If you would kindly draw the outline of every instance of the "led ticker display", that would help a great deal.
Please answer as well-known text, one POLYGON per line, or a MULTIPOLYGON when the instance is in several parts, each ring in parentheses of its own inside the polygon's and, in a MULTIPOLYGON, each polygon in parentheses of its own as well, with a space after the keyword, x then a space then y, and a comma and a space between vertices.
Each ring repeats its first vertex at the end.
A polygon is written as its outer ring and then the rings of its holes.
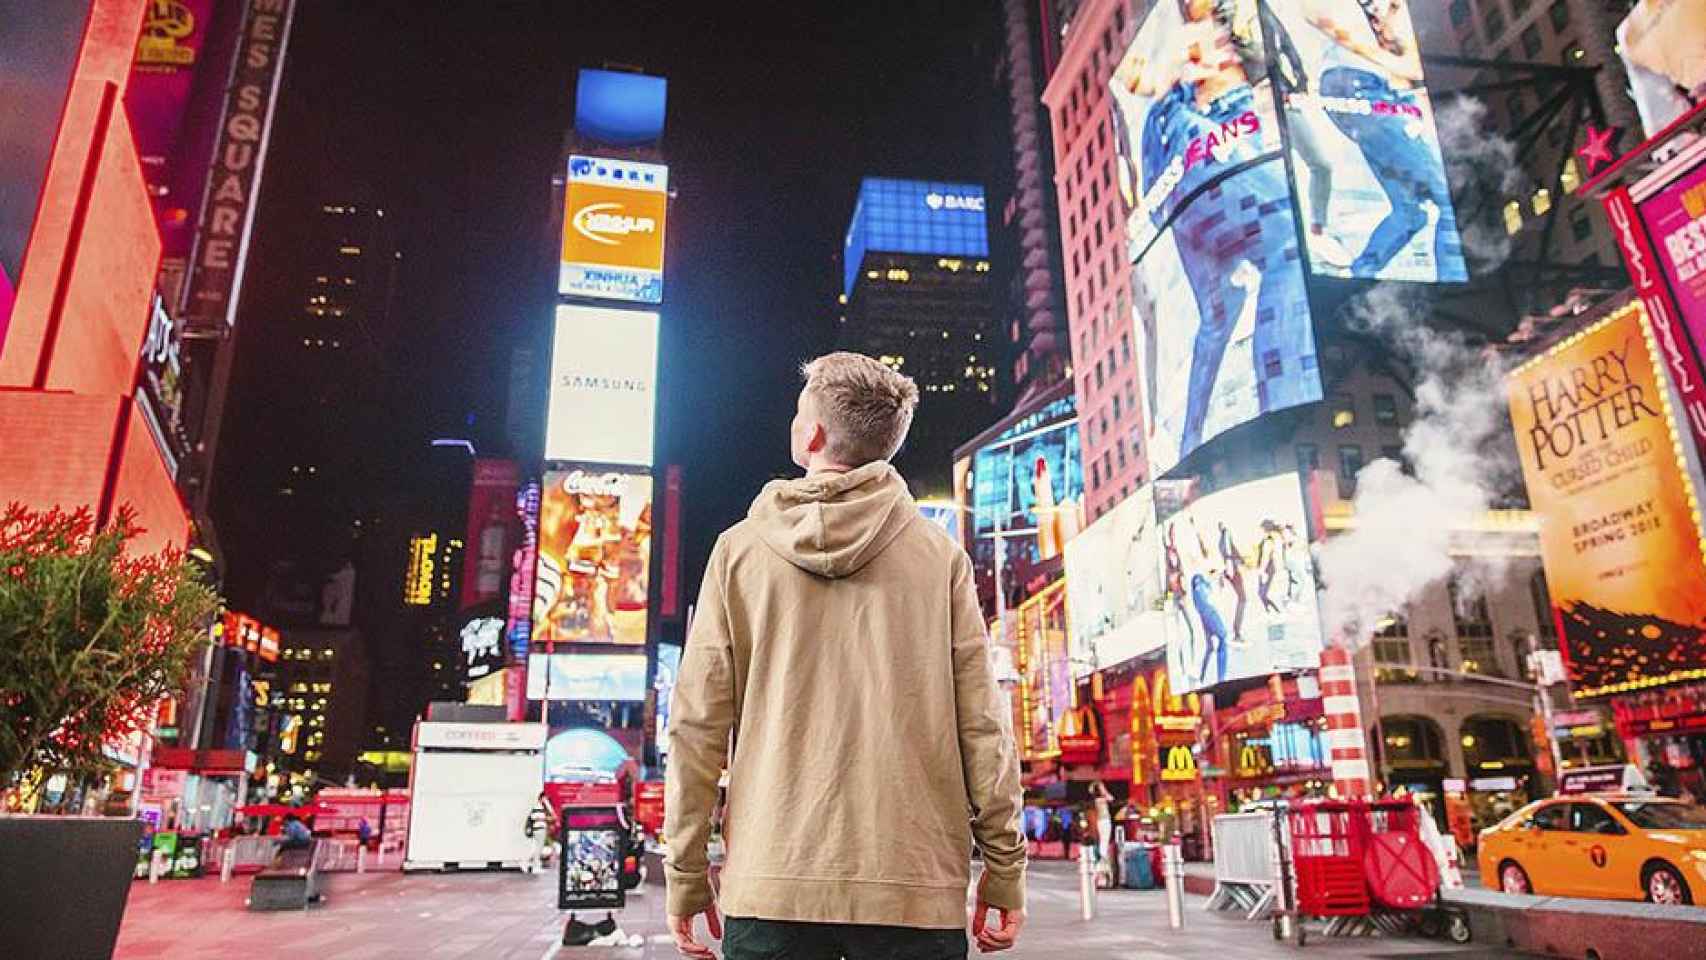
POLYGON ((1508 383, 1511 419, 1530 500, 1541 518, 1540 543, 1548 590, 1560 628, 1569 679, 1576 695, 1592 697, 1706 676, 1706 560, 1701 539, 1697 493, 1686 469, 1674 411, 1653 359, 1656 354, 1642 307, 1635 303, 1570 338, 1511 374, 1508 383))
POLYGON ((408 605, 427 606, 433 603, 439 548, 439 538, 436 532, 410 537, 408 562, 404 579, 404 603, 408 605))
POLYGON ((618 146, 637 146, 657 142, 664 130, 668 83, 665 78, 633 73, 594 69, 581 69, 578 76, 574 128, 578 138, 618 146))
POLYGON ((978 257, 988 257, 989 249, 984 188, 976 184, 904 180, 864 177, 844 241, 844 294, 850 294, 867 252, 978 257))
POLYGON ((547 460, 642 466, 653 464, 659 315, 652 312, 560 304, 557 308, 546 425, 545 456, 547 460))
POLYGON ((1321 399, 1312 322, 1275 113, 1255 21, 1240 3, 1157 3, 1122 57, 1110 82, 1119 143, 1118 184, 1128 203, 1128 252, 1134 265, 1134 314, 1143 363, 1150 466, 1156 474, 1169 470, 1205 441, 1260 414, 1321 399))
POLYGON ((1277 53, 1276 71, 1297 188, 1311 269, 1325 276, 1429 282, 1467 280, 1467 270, 1417 42, 1406 0, 1372 3, 1359 0, 1266 0, 1273 16, 1265 21, 1269 47, 1277 53))
POLYGON ((644 645, 647 633, 649 576, 652 535, 652 478, 646 473, 601 472, 579 469, 546 473, 544 477, 540 511, 533 621, 535 645, 566 643, 601 643, 644 645))
POLYGON ((647 659, 644 654, 536 654, 529 656, 527 687, 528 700, 577 701, 613 701, 636 702, 645 700, 647 659))
POLYGON ((663 165, 576 155, 569 158, 568 164, 558 294, 656 304, 662 301, 665 221, 668 195, 668 167, 663 165))
POLYGON ((1308 549, 1301 485, 1296 474, 1285 474, 1229 487, 1183 503, 1181 510, 1160 520, 1160 536, 1168 674, 1174 693, 1182 694, 1239 679, 1318 666, 1322 640, 1314 567, 1308 549))

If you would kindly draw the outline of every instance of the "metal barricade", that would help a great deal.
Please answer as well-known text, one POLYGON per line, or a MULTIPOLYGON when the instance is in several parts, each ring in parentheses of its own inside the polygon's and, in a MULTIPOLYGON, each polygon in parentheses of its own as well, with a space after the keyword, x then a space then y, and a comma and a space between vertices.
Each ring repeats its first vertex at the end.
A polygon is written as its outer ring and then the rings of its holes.
POLYGON ((1272 901, 1277 862, 1273 833, 1273 814, 1268 811, 1216 815, 1212 825, 1214 853, 1215 888, 1206 908, 1213 910, 1238 910, 1251 920, 1264 919, 1272 901))
POLYGON ((355 839, 323 837, 318 839, 315 845, 314 868, 321 873, 340 872, 355 872, 360 862, 359 850, 360 844, 355 839))
POLYGON ((239 873, 248 872, 257 872, 267 867, 273 860, 281 839, 274 836, 261 836, 248 835, 229 838, 220 854, 219 862, 223 863, 225 852, 229 851, 232 858, 232 870, 239 873))

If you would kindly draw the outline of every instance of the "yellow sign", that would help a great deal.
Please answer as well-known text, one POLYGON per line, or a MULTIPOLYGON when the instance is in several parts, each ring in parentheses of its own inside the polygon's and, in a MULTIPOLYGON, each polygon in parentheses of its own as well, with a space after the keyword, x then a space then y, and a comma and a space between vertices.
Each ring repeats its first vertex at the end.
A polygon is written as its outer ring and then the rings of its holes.
POLYGON ((410 557, 404 584, 404 602, 409 605, 428 606, 433 602, 436 560, 438 549, 438 534, 411 537, 410 548, 410 557))
POLYGON ((1195 781, 1198 775, 1197 765, 1191 748, 1183 746, 1174 746, 1167 749, 1165 764, 1161 772, 1161 779, 1166 782, 1195 781))
POLYGON ((1706 675, 1706 566, 1699 527, 1700 515, 1665 383, 1652 359, 1655 353, 1643 306, 1635 302, 1573 336, 1509 375, 1509 407, 1530 500, 1539 517, 1542 558, 1573 688, 1578 696, 1597 696, 1706 675))
POLYGON ((193 38, 198 26, 194 10, 181 0, 151 0, 146 10, 135 56, 136 65, 190 66, 196 61, 196 49, 193 38))

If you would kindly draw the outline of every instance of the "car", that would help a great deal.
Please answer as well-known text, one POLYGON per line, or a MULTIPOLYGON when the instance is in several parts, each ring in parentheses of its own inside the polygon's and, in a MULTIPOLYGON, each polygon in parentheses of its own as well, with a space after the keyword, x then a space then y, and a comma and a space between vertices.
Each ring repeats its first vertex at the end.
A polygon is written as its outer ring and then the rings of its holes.
POLYGON ((1527 805, 1480 834, 1477 862, 1484 887, 1510 893, 1639 900, 1665 904, 1693 904, 1696 896, 1706 896, 1706 809, 1686 802, 1636 792, 1551 797, 1527 805))

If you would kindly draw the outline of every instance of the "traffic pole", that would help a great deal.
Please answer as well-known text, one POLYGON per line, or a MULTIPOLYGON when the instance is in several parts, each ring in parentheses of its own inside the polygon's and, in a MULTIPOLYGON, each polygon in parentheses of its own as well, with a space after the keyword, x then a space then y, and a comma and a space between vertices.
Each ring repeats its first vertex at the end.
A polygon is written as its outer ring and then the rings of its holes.
POLYGON ((1181 844, 1175 839, 1163 845, 1163 868, 1167 901, 1169 928, 1176 930, 1182 929, 1184 925, 1183 896, 1183 880, 1184 874, 1181 844))
POLYGON ((1095 913, 1095 889, 1091 861, 1092 849, 1089 843, 1081 843, 1078 850, 1079 870, 1079 889, 1081 913, 1081 919, 1085 921, 1093 920, 1095 913))

